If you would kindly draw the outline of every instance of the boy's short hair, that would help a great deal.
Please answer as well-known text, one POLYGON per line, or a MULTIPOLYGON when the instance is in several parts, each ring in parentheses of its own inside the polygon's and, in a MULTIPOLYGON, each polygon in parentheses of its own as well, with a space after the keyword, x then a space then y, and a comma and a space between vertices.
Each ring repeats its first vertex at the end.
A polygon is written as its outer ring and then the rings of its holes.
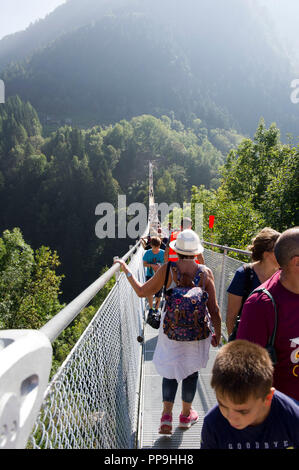
POLYGON ((151 246, 160 247, 161 245, 161 239, 158 237, 153 236, 152 238, 151 236, 151 243, 150 241, 151 246))
POLYGON ((227 396, 232 401, 237 404, 241 404, 246 402, 250 396, 264 399, 270 391, 273 383, 273 367, 271 359, 266 349, 254 343, 244 340, 235 340, 224 345, 219 351, 217 355, 213 366, 211 384, 212 388, 223 396, 227 396))

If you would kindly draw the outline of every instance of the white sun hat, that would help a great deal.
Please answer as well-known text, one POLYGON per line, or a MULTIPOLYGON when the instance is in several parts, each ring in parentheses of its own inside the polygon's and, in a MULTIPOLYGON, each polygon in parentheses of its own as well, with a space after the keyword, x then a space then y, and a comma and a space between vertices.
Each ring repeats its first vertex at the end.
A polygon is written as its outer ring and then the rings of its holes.
POLYGON ((170 248, 179 254, 191 256, 196 255, 203 253, 204 249, 196 232, 190 229, 186 229, 178 234, 177 238, 173 241, 169 243, 170 248))

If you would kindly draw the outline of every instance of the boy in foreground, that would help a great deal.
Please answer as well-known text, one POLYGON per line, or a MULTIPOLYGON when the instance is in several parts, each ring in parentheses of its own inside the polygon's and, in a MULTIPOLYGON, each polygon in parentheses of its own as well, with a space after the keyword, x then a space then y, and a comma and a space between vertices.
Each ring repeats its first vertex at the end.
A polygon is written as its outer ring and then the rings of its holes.
POLYGON ((273 366, 267 350, 257 344, 242 340, 235 340, 222 347, 217 355, 212 372, 211 386, 215 391, 218 404, 211 409, 205 417, 202 430, 201 449, 272 449, 299 448, 299 407, 289 397, 273 388, 273 366))

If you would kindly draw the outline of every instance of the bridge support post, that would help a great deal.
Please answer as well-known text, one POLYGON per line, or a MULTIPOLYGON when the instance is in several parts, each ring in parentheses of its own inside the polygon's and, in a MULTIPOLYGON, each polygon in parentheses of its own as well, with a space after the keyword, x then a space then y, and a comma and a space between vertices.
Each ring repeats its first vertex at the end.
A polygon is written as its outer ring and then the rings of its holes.
POLYGON ((222 259, 221 274, 220 283, 220 287, 219 302, 218 300, 219 305, 223 305, 224 296, 225 290, 225 275, 226 259, 228 251, 228 247, 224 246, 224 250, 222 259))
MULTIPOLYGON (((120 274, 120 270, 115 273, 115 278, 116 282, 118 281, 120 274)), ((120 258, 118 256, 114 256, 113 259, 114 262, 116 260, 120 258)))
POLYGON ((33 330, 2 330, 0 333, 0 449, 24 449, 26 445, 42 404, 44 396, 48 383, 52 360, 52 349, 50 341, 44 334, 39 331, 33 330))

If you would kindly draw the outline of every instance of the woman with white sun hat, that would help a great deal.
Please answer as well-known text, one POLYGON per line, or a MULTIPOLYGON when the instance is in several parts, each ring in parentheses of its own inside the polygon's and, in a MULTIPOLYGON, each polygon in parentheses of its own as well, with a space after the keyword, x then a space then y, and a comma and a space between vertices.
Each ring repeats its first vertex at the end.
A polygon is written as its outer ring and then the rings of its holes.
POLYGON ((197 234, 192 230, 187 229, 178 234, 177 239, 170 243, 171 248, 178 254, 178 261, 169 265, 168 279, 166 279, 167 269, 167 264, 162 265, 151 279, 143 284, 136 280, 123 260, 114 260, 120 264, 136 294, 140 297, 146 297, 156 292, 165 285, 166 292, 178 285, 178 272, 180 278, 194 279, 200 268, 200 276, 199 287, 203 287, 208 295, 207 307, 214 334, 210 333, 206 339, 191 341, 175 341, 168 338, 163 329, 163 323, 165 311, 162 315, 157 344, 153 359, 157 372, 163 377, 162 384, 163 410, 159 432, 163 434, 172 434, 172 411, 178 384, 182 380, 182 409, 179 419, 179 427, 188 428, 198 420, 198 413, 191 407, 196 391, 199 370, 206 367, 208 361, 210 345, 218 346, 221 336, 221 317, 217 301, 213 274, 211 270, 203 265, 198 265, 194 259, 204 250, 197 234))

